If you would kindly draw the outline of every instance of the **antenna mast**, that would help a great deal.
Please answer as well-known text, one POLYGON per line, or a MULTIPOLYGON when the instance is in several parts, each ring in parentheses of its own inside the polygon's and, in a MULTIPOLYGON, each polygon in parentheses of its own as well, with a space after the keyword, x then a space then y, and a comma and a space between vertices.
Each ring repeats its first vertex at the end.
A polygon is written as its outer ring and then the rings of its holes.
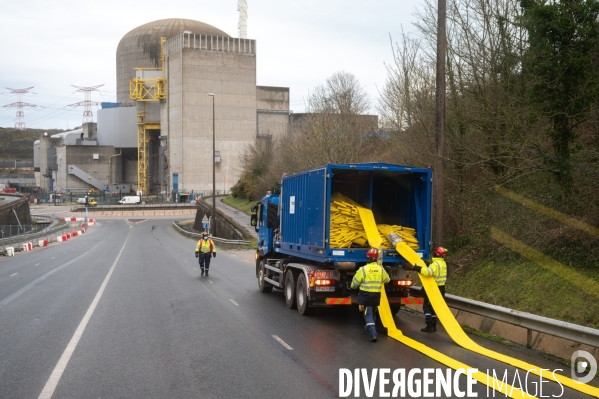
POLYGON ((22 89, 14 89, 5 87, 13 93, 18 94, 18 101, 4 106, 8 108, 17 108, 15 124, 15 129, 20 130, 26 130, 26 125, 24 121, 24 114, 23 107, 36 107, 36 105, 27 103, 21 101, 23 93, 28 93, 33 87, 26 88, 22 89))
POLYGON ((239 21, 238 25, 239 31, 239 37, 245 39, 247 38, 247 18, 248 20, 247 9, 248 9, 247 0, 238 0, 239 21))

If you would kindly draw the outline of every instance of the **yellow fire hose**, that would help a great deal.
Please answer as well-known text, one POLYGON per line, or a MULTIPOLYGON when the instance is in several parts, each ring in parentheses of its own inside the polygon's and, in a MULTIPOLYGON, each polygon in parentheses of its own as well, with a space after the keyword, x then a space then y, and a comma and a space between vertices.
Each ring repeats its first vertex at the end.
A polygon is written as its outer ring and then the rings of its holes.
MULTIPOLYGON (((421 276, 422 284, 439 319, 454 342, 466 349, 524 370, 541 377, 541 368, 500 353, 487 349, 477 344, 466 335, 447 306, 433 278, 421 276)), ((340 195, 336 198, 340 201, 347 201, 356 208, 369 245, 376 248, 380 247, 382 240, 379 231, 387 238, 392 248, 394 243, 397 252, 411 264, 426 267, 426 265, 420 257, 389 225, 376 225, 372 211, 362 207, 350 200, 340 195)), ((471 368, 458 361, 403 335, 401 331, 397 329, 393 320, 386 295, 383 289, 379 312, 383 325, 387 328, 389 336, 422 353, 456 370, 460 368, 466 369, 471 368)), ((592 396, 599 398, 599 389, 586 384, 579 383, 570 378, 552 373, 543 375, 546 379, 561 383, 562 385, 592 396)), ((533 397, 529 395, 524 396, 523 391, 505 384, 505 389, 489 385, 489 377, 486 373, 478 372, 472 376, 476 380, 513 398, 533 397)), ((344 202, 336 202, 337 206, 348 207, 344 202)), ((353 211, 349 212, 342 208, 341 213, 351 215, 353 211)))
MULTIPOLYGON (((454 359, 431 348, 404 335, 401 331, 397 329, 390 310, 385 290, 381 290, 381 302, 378 308, 380 317, 383 325, 387 328, 388 336, 455 370, 462 369, 466 370, 475 368, 469 366, 454 359)), ((472 374, 472 377, 481 383, 504 394, 506 397, 517 398, 531 398, 535 396, 525 394, 521 388, 517 387, 512 388, 509 384, 498 384, 495 386, 493 378, 481 371, 472 374)))
MULTIPOLYGON (((420 275, 421 282, 438 318, 453 341, 464 348, 487 357, 503 362, 515 367, 528 371, 533 374, 541 376, 540 372, 541 368, 520 360, 514 358, 485 348, 472 341, 462 329, 446 304, 433 278, 420 275)), ((560 383, 563 385, 591 396, 599 398, 599 389, 586 384, 579 383, 570 378, 560 375, 551 374, 543 374, 544 378, 560 383)), ((426 265, 416 252, 403 242, 396 243, 396 249, 409 263, 423 267, 427 267, 426 265)))

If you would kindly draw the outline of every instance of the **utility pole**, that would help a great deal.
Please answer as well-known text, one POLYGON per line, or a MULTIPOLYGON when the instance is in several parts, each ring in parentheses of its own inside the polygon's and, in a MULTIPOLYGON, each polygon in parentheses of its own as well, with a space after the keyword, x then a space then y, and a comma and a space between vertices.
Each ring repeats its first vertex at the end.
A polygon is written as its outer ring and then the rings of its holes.
MULTIPOLYGON (((216 189, 215 179, 215 93, 208 93, 208 96, 212 96, 212 108, 213 112, 212 119, 213 124, 212 129, 212 184, 213 190, 212 194, 213 202, 213 213, 211 223, 215 223, 216 219, 216 194, 215 187, 216 189)), ((210 225, 213 237, 216 234, 215 225, 210 225)))
POLYGON ((443 227, 444 223, 444 188, 445 170, 444 166, 445 146, 445 107, 446 85, 445 71, 446 65, 446 0, 438 0, 438 19, 437 42, 436 92, 436 120, 435 143, 435 158, 433 172, 434 223, 433 240, 436 246, 443 245, 444 235, 443 227))

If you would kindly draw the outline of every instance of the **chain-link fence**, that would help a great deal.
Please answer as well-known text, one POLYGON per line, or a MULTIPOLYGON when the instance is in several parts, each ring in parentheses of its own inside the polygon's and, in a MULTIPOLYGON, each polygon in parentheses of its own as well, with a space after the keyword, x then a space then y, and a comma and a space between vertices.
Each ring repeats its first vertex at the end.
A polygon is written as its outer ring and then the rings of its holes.
POLYGON ((22 235, 32 234, 37 233, 48 227, 49 226, 34 224, 29 225, 0 225, 0 231, 2 239, 7 239, 15 236, 22 235))
MULTIPOLYGON (((23 194, 29 197, 31 204, 57 205, 76 205, 78 204, 85 205, 84 199, 87 197, 88 201, 92 199, 99 205, 118 205, 120 200, 125 196, 134 195, 129 193, 107 193, 94 191, 94 193, 90 193, 85 191, 54 192, 39 190, 34 190, 31 192, 23 192, 23 194)), ((183 203, 192 203, 204 197, 212 197, 212 191, 202 191, 200 192, 187 193, 157 194, 140 196, 140 200, 146 204, 183 203)), ((216 190, 216 196, 225 195, 224 191, 216 190)))
POLYGON ((0 168, 5 169, 12 169, 33 168, 34 166, 34 161, 32 160, 13 160, 4 159, 0 160, 0 168))

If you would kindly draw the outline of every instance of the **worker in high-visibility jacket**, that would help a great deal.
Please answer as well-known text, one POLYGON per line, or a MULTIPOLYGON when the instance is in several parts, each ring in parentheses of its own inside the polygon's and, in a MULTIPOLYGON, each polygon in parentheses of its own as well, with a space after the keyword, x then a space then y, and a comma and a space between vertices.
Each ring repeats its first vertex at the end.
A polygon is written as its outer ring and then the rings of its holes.
POLYGON ((379 252, 377 248, 370 248, 367 253, 368 263, 357 270, 353 278, 351 285, 351 289, 359 289, 358 299, 359 309, 363 314, 366 323, 365 329, 372 342, 377 342, 377 333, 375 325, 374 313, 375 309, 380 303, 381 291, 384 287, 384 283, 388 283, 391 279, 385 269, 377 263, 379 252))
MULTIPOLYGON (((429 276, 433 277, 443 297, 445 296, 445 285, 447 277, 447 266, 444 258, 448 251, 442 247, 437 247, 433 252, 432 260, 429 266, 425 268, 418 266, 407 267, 406 269, 416 271, 424 276, 429 276)), ((438 329, 436 328, 437 320, 437 316, 428 297, 424 291, 424 297, 423 310, 425 317, 426 326, 420 330, 423 332, 434 332, 438 329)))
POLYGON ((198 242, 195 249, 195 256, 199 259, 199 263, 201 270, 201 275, 209 276, 209 269, 211 257, 216 257, 216 248, 212 239, 208 237, 208 233, 202 233, 202 238, 198 242))

